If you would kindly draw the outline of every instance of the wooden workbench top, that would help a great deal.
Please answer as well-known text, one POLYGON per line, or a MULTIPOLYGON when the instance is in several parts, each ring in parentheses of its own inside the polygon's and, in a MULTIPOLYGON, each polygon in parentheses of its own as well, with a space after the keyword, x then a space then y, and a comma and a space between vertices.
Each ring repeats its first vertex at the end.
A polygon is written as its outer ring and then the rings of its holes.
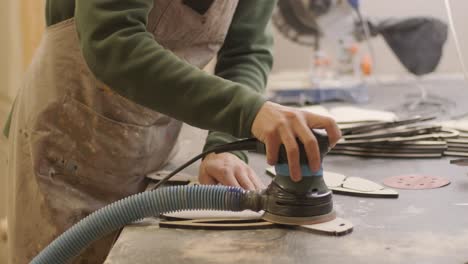
MULTIPOLYGON (((399 190, 400 197, 396 199, 363 198, 340 195, 334 195, 335 209, 339 217, 350 220, 354 225, 354 232, 344 237, 332 237, 308 233, 297 230, 279 229, 232 231, 212 231, 158 228, 156 219, 148 219, 140 223, 128 226, 124 229, 106 261, 109 264, 198 263, 402 263, 468 263, 468 168, 449 165, 449 158, 439 159, 376 159, 339 156, 327 156, 324 163, 324 169, 352 176, 363 177, 382 184, 384 178, 397 175, 415 173, 445 177, 452 182, 449 186, 438 189, 418 191, 399 190)), ((462 81, 430 81, 430 90, 458 101, 457 110, 468 110, 468 89, 462 81)), ((372 102, 368 106, 382 109, 397 104, 396 100, 402 96, 409 88, 403 85, 392 85, 384 87, 375 87, 371 89, 372 102), (396 98, 393 102, 388 98, 396 98)), ((251 154, 251 165, 266 182, 270 179, 264 172, 266 165, 264 156, 251 154)), ((190 167, 188 173, 196 173, 196 167, 190 167)))

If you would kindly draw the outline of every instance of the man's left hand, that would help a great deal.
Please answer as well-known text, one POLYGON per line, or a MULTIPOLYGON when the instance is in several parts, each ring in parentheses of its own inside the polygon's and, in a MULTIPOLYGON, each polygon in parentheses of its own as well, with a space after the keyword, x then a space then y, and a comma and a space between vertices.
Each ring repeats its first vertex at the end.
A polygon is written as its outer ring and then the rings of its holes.
POLYGON ((241 187, 247 190, 260 190, 265 188, 264 184, 259 179, 255 172, 243 161, 233 154, 229 153, 223 153, 217 154, 213 153, 206 156, 200 165, 199 174, 199 180, 201 184, 220 184, 230 186, 236 186, 241 187))

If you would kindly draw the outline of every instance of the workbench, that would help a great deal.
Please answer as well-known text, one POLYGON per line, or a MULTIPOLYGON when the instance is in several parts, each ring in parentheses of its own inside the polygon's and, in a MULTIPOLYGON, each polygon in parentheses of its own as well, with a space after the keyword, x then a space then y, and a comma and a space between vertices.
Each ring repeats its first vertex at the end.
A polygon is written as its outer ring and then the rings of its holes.
MULTIPOLYGON (((341 156, 327 156, 324 161, 325 170, 368 179, 380 183, 387 177, 415 173, 445 177, 451 181, 450 185, 442 188, 430 190, 399 190, 399 199, 365 198, 340 195, 334 195, 334 207, 339 217, 349 220, 355 225, 353 233, 340 237, 335 237, 313 234, 299 230, 280 228, 260 230, 228 231, 213 231, 158 228, 157 219, 147 219, 125 227, 110 253, 105 264, 194 263, 404 263, 468 263, 468 167, 459 167, 449 164, 450 158, 434 159, 400 159, 364 158, 341 156)), ((370 87, 371 102, 364 106, 379 109, 386 109, 397 104, 409 91, 417 92, 412 83, 398 82, 370 87)), ((468 86, 461 79, 425 80, 430 91, 455 100, 457 104, 452 114, 468 111, 468 86)), ((204 137, 194 138, 190 128, 184 132, 191 140, 182 140, 181 153, 176 159, 176 163, 188 158, 199 151, 204 137), (193 140, 200 142, 193 144, 193 140)), ((264 156, 257 154, 250 154, 250 164, 266 184, 272 178, 265 173, 266 164, 264 156)), ((197 165, 188 168, 186 172, 197 175, 197 165)))

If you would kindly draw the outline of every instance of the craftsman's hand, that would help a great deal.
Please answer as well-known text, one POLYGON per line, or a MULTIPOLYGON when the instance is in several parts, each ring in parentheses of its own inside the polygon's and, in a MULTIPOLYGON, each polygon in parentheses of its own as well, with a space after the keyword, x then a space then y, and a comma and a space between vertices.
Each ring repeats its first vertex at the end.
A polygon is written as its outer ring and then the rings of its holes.
POLYGON ((259 179, 254 171, 243 161, 233 154, 229 153, 223 153, 217 154, 213 153, 206 156, 200 165, 199 174, 199 180, 201 184, 218 184, 241 187, 247 190, 258 190, 266 188, 259 179))
POLYGON ((314 128, 326 130, 329 138, 330 147, 334 147, 341 136, 341 132, 335 122, 332 118, 314 114, 270 102, 266 102, 259 111, 253 123, 251 131, 254 136, 266 145, 267 161, 271 166, 277 163, 280 145, 284 144, 287 152, 288 162, 292 180, 297 181, 301 181, 301 173, 299 161, 299 152, 296 138, 303 142, 307 155, 310 167, 312 171, 318 171, 320 168, 320 154, 317 140, 310 129, 314 128))

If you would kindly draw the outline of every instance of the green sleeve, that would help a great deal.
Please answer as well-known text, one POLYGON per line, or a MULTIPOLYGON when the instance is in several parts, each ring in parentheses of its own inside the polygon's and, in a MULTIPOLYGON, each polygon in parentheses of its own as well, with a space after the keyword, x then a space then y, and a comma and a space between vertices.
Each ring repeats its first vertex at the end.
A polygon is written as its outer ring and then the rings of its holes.
POLYGON ((6 121, 5 122, 3 129, 3 135, 7 138, 9 137, 9 133, 11 126, 12 117, 12 113, 14 108, 14 105, 13 105, 9 113, 6 121))
MULTIPOLYGON (((216 75, 234 82, 245 85, 257 93, 263 93, 267 82, 267 78, 272 66, 273 60, 272 52, 273 38, 269 27, 269 23, 273 8, 276 4, 276 1, 268 0, 260 0, 256 1, 246 0, 240 0, 225 42, 218 55, 218 61, 215 70, 216 75)), ((239 139, 225 133, 210 131, 205 146, 205 150, 217 145, 228 143, 239 139)), ((238 157, 247 162, 247 154, 244 152, 232 152, 238 157)))
MULTIPOLYGON (((209 131, 209 132, 203 151, 205 151, 215 146, 221 145, 224 144, 238 140, 237 138, 231 135, 226 133, 213 131, 209 131)), ((244 151, 231 151, 230 153, 234 154, 236 156, 240 159, 247 163, 248 163, 248 157, 246 152, 244 151)))
POLYGON ((256 115, 265 100, 262 96, 247 86, 215 76, 210 75, 185 62, 158 44, 150 33, 146 31, 147 18, 150 11, 153 7, 153 0, 101 0, 97 1, 76 1, 75 17, 83 55, 89 67, 96 77, 123 96, 137 103, 192 125, 200 128, 224 132, 239 137, 251 137, 251 126, 256 115))
POLYGON ((49 26, 60 22, 73 17, 74 15, 75 5, 75 1, 65 0, 46 0, 45 5, 45 17, 46 25, 49 26))

